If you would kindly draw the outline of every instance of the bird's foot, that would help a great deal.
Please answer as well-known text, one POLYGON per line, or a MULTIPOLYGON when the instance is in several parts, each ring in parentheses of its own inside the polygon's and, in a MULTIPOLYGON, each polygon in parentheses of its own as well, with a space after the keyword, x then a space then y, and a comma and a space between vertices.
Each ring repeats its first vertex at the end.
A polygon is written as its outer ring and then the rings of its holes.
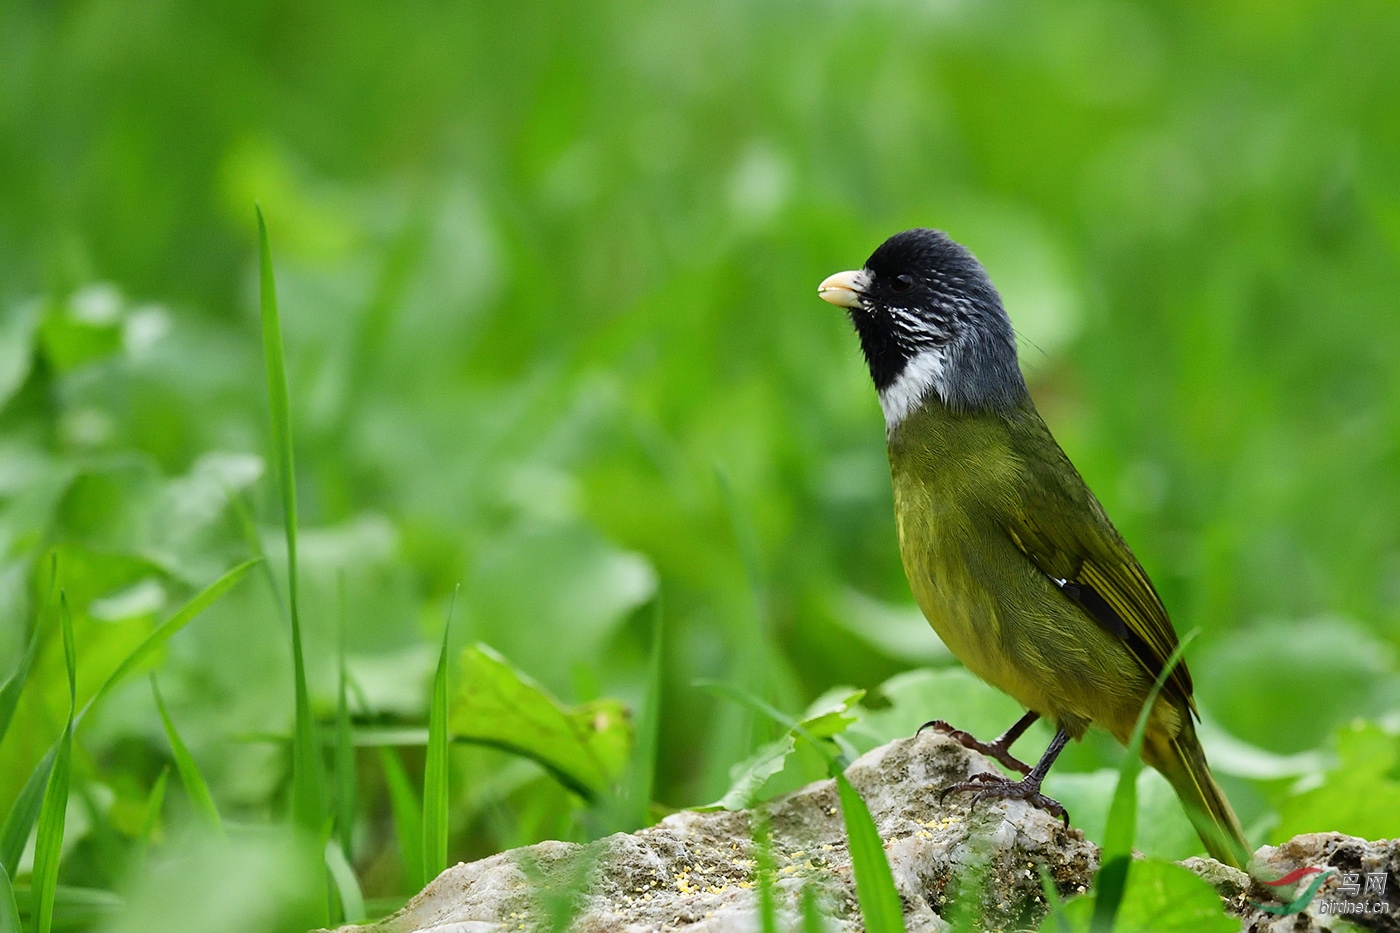
POLYGON ((1030 776, 1016 782, 1001 776, 987 773, 974 773, 968 780, 951 785, 941 792, 939 797, 940 805, 950 793, 975 792, 969 804, 969 810, 983 799, 1016 799, 1023 800, 1033 807, 1044 810, 1061 819, 1066 829, 1069 829, 1069 815, 1064 806, 1057 801, 1040 793, 1041 780, 1030 776))
POLYGON ((966 748, 991 757, 1007 767, 1024 775, 1029 775, 1032 769, 1009 752, 1009 743, 1002 738, 990 743, 983 743, 969 733, 955 728, 944 720, 933 720, 924 724, 916 733, 916 737, 926 729, 930 729, 953 738, 966 748))

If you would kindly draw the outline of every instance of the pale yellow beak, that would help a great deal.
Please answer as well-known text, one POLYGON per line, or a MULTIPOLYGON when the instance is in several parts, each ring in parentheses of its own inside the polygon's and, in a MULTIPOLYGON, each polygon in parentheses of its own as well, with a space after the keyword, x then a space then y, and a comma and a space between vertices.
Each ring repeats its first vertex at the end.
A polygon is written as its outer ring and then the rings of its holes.
POLYGON ((859 308, 862 295, 869 282, 869 275, 863 270, 841 272, 830 276, 818 286, 818 296, 823 300, 835 305, 848 308, 859 308))

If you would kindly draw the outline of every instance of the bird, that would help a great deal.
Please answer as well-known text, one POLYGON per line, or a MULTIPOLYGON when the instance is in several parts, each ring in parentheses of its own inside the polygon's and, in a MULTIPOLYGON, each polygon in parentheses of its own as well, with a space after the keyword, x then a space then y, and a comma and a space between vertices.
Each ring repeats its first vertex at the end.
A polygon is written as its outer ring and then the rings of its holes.
POLYGON ((1154 683, 1168 670, 1147 722, 1141 757, 1169 780, 1210 856, 1243 870, 1252 852, 1228 799, 1212 775, 1194 726, 1199 716, 1186 663, 1167 666, 1180 641, 1147 573, 1039 415, 1019 367, 1015 332, 998 292, 975 255, 941 231, 921 228, 897 233, 879 246, 859 270, 836 273, 819 283, 818 296, 848 312, 883 411, 900 555, 915 601, 939 637, 972 674, 1017 700, 1028 712, 1001 736, 985 743, 939 719, 927 724, 1025 776, 1019 780, 980 772, 945 789, 943 794, 973 792, 973 799, 1020 799, 1070 822, 1064 806, 1040 792, 1043 780, 1068 742, 1099 726, 1126 746, 1154 683), (1011 754, 1012 744, 1042 716, 1057 728, 1049 746, 1033 768, 1011 754))

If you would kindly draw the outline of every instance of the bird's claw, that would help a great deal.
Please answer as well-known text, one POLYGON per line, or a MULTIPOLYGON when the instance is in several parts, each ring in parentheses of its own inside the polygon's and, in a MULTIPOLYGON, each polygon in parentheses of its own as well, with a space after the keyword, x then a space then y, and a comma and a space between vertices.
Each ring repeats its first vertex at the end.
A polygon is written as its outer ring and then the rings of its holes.
POLYGON ((971 791, 975 792, 969 803, 969 810, 982 800, 999 799, 1019 799, 1038 809, 1042 809, 1061 819, 1065 828, 1069 828, 1069 816, 1065 807, 1057 801, 1040 793, 1040 782, 1027 779, 1012 781, 1003 777, 986 773, 974 773, 965 781, 951 785, 941 792, 939 798, 940 806, 949 794, 971 791))
POLYGON ((1005 745, 998 741, 991 743, 983 743, 967 732, 954 728, 944 720, 932 720, 921 726, 916 732, 916 738, 926 729, 930 729, 953 738, 966 748, 991 757, 1007 767, 1024 775, 1030 774, 1032 768, 1013 756, 1005 745))

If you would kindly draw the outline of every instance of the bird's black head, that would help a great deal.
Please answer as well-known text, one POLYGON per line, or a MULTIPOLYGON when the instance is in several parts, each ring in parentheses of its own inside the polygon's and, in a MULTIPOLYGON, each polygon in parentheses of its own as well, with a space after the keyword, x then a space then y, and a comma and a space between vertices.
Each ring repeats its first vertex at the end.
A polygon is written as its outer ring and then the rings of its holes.
POLYGON ((939 230, 915 229, 896 234, 874 251, 861 270, 832 275, 819 286, 819 297, 848 309, 891 430, 931 392, 954 411, 1012 408, 1026 397, 1026 388, 1018 367, 1014 334, 998 294, 980 263, 969 251, 939 230))

